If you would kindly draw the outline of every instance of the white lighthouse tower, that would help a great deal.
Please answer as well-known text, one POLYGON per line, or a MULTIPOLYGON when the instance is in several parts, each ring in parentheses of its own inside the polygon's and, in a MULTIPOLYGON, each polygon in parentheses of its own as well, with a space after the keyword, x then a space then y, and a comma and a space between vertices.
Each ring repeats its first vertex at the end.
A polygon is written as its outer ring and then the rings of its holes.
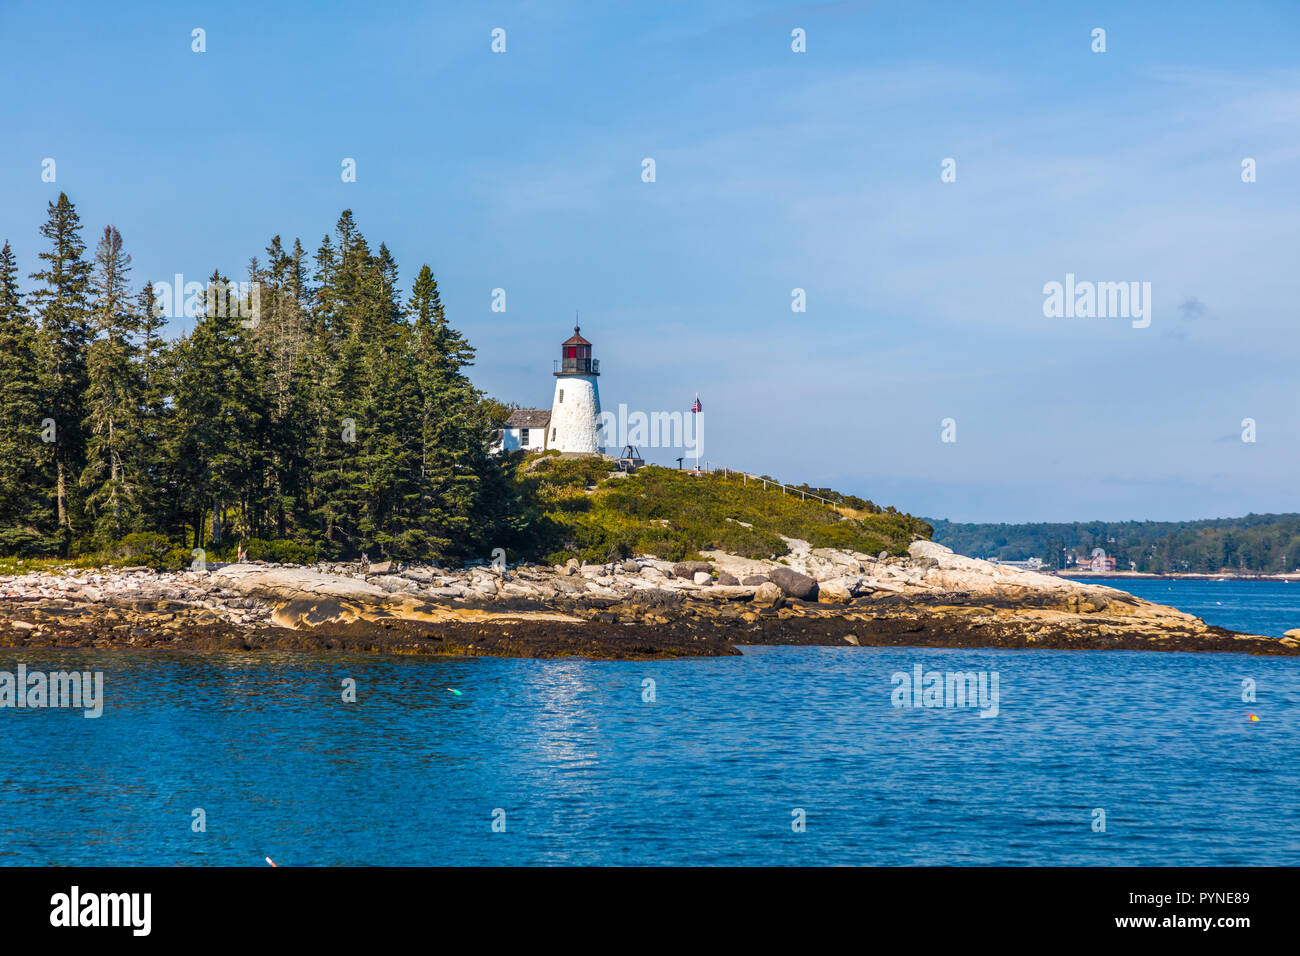
POLYGON ((546 447, 565 453, 602 454, 599 442, 600 406, 597 380, 599 375, 599 361, 592 358, 592 344, 580 335, 579 326, 575 325, 574 334, 562 344, 561 358, 555 362, 556 385, 549 424, 551 428, 546 447))

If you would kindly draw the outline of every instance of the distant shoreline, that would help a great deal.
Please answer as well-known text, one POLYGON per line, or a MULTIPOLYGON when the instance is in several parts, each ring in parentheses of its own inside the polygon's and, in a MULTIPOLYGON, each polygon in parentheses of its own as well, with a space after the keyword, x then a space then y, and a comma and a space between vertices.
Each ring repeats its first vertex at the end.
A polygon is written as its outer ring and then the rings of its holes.
POLYGON ((1258 572, 1186 573, 1162 574, 1130 571, 1126 572, 1118 571, 1097 572, 1087 571, 1055 571, 1050 573, 1058 577, 1088 581, 1111 579, 1195 580, 1210 581, 1271 581, 1300 582, 1300 573, 1274 574, 1258 572))

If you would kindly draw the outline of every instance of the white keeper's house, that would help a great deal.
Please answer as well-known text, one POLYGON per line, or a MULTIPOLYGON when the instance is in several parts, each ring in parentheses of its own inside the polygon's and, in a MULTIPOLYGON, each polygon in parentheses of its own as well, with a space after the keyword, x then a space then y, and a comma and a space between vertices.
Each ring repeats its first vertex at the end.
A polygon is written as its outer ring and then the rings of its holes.
POLYGON ((574 334, 561 344, 561 357, 553 362, 555 389, 551 409, 518 409, 511 414, 497 440, 496 450, 522 450, 536 452, 553 449, 566 454, 598 455, 604 453, 600 443, 600 404, 597 380, 599 376, 599 360, 592 357, 592 343, 581 336, 579 327, 575 325, 574 334))

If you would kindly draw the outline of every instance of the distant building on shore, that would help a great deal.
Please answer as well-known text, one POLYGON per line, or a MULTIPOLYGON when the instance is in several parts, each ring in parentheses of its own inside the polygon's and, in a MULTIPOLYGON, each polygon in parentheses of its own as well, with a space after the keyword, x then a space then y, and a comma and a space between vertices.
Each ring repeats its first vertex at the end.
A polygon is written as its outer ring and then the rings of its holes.
POLYGON ((1104 550, 1096 547, 1089 558, 1079 558, 1076 566, 1081 570, 1087 570, 1101 572, 1112 572, 1116 570, 1116 559, 1105 554, 1104 550))

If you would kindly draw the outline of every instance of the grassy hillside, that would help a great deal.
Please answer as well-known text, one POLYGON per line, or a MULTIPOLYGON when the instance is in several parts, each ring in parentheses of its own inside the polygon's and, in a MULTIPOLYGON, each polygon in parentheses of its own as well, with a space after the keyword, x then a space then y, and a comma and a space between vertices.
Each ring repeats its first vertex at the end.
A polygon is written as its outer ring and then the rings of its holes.
POLYGON ((616 555, 651 554, 673 561, 696 557, 701 550, 717 548, 752 558, 779 557, 789 552, 780 535, 808 540, 813 546, 847 548, 871 554, 883 551, 901 555, 915 537, 929 537, 932 529, 922 520, 854 498, 843 498, 847 505, 840 510, 750 481, 746 486, 740 478, 647 466, 626 477, 610 477, 610 463, 600 459, 547 457, 527 459, 519 474, 541 515, 532 522, 534 533, 527 549, 537 558, 556 564, 571 557, 601 563, 616 555))

